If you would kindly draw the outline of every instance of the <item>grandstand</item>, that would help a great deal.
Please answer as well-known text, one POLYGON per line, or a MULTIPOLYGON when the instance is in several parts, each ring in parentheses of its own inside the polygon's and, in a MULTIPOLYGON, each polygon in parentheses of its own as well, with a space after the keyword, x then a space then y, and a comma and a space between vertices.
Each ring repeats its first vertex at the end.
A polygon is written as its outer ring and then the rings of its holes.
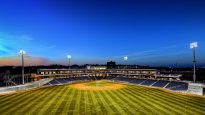
POLYGON ((45 84, 46 86, 49 85, 59 85, 67 83, 70 83, 78 81, 98 80, 104 79, 107 80, 118 82, 125 82, 131 84, 146 86, 153 87, 162 88, 174 91, 183 91, 183 92, 188 90, 188 83, 182 82, 180 80, 181 75, 179 74, 167 74, 169 75, 163 74, 159 74, 159 72, 155 69, 39 69, 37 75, 35 76, 36 78, 40 77, 43 78, 52 77, 56 78, 54 79, 49 83, 45 84))
POLYGON ((117 81, 119 81, 126 82, 134 84, 146 86, 155 87, 163 88, 175 91, 187 91, 188 87, 188 83, 183 82, 179 81, 170 81, 162 80, 148 79, 132 78, 118 77, 110 80, 117 81))
MULTIPOLYGON (((173 91, 182 92, 187 92, 189 84, 185 82, 180 81, 181 74, 172 74, 174 75, 168 74, 161 74, 155 69, 99 69, 101 70, 95 69, 39 69, 37 74, 32 74, 30 79, 37 81, 41 79, 50 78, 54 78, 51 81, 43 85, 44 86, 60 85, 72 83, 77 82, 102 80, 100 79, 116 82, 122 82, 137 85, 145 86, 150 87, 161 88, 173 91)), ((10 77, 7 81, 9 80, 12 81, 11 78, 13 79, 17 77, 10 77)), ((17 85, 19 84, 14 84, 17 85)))
POLYGON ((92 80, 90 78, 86 76, 81 76, 83 77, 76 77, 62 78, 56 78, 51 81, 43 86, 56 85, 62 85, 63 84, 76 82, 81 81, 85 81, 92 80))
POLYGON ((163 80, 147 79, 134 78, 124 77, 112 77, 100 78, 84 76, 80 76, 82 77, 74 77, 60 78, 56 78, 51 81, 43 86, 56 85, 60 85, 64 84, 71 83, 79 81, 85 81, 102 80, 100 79, 107 80, 117 82, 125 82, 131 84, 146 86, 153 87, 163 88, 174 91, 187 91, 188 89, 188 83, 183 82, 179 81, 169 81, 163 80))

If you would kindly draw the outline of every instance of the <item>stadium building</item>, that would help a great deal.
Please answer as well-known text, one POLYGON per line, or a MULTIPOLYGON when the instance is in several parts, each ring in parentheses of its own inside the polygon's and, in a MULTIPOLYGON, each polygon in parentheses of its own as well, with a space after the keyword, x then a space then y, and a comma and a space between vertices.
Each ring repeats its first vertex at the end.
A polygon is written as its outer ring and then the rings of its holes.
POLYGON ((180 74, 160 74, 160 72, 156 69, 107 69, 106 66, 90 66, 85 69, 39 69, 37 73, 31 77, 36 80, 47 78, 54 78, 50 83, 45 85, 57 85, 82 80, 101 80, 101 79, 114 81, 121 82, 125 82, 130 84, 134 84, 152 87, 162 88, 174 91, 181 92, 187 92, 195 94, 203 95, 204 89, 202 85, 201 88, 196 88, 200 90, 201 91, 192 90, 194 89, 192 84, 185 82, 184 82, 179 79, 183 76, 180 74))
POLYGON ((106 69, 106 67, 102 66, 91 66, 86 69, 39 69, 37 73, 37 76, 41 77, 60 77, 79 76, 88 76, 93 77, 91 76, 100 77, 117 76, 128 76, 138 77, 136 76, 145 77, 153 77, 159 72, 155 69, 106 69))
POLYGON ((151 79, 166 80, 175 81, 180 80, 181 74, 160 74, 160 72, 156 69, 107 69, 106 66, 87 66, 86 69, 38 69, 38 71, 36 75, 32 75, 35 77, 39 78, 43 78, 54 77, 54 78, 61 77, 78 77, 82 76, 95 77, 99 77, 103 78, 110 77, 121 77, 138 78, 146 78, 151 79))

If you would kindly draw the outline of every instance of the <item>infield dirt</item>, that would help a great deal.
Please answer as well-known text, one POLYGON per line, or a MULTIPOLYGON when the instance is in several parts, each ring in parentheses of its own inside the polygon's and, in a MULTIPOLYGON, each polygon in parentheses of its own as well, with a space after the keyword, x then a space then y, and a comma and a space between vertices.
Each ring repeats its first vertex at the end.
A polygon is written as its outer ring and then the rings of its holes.
MULTIPOLYGON (((113 83, 109 85, 102 86, 94 85, 90 85, 83 83, 76 83, 78 84, 73 84, 69 86, 72 88, 73 88, 81 90, 91 90, 95 91, 102 90, 100 91, 105 90, 114 90, 124 88, 127 86, 123 84, 121 84, 113 83)), ((101 83, 96 81, 96 84, 100 84, 101 83)))

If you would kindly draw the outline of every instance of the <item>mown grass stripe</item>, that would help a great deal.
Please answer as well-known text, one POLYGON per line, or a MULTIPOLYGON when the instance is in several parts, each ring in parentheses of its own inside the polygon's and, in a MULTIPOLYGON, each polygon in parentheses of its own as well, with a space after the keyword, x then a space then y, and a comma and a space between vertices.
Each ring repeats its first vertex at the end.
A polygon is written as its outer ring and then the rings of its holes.
POLYGON ((68 86, 64 85, 65 86, 58 86, 50 87, 22 92, 14 94, 8 94, 8 98, 4 95, 0 97, 0 114, 30 114, 28 115, 35 114, 41 115, 48 114, 81 114, 114 114, 173 114, 182 114, 203 115, 205 112, 205 98, 201 98, 199 97, 176 94, 168 92, 158 89, 145 87, 141 86, 129 85, 124 89, 104 91, 86 91, 73 89, 68 86), (16 102, 22 101, 20 100, 25 100, 19 104, 16 102))
POLYGON ((152 106, 150 106, 148 102, 144 101, 145 100, 141 97, 134 97, 134 96, 127 93, 126 90, 128 89, 121 89, 123 90, 118 90, 118 91, 120 94, 124 94, 126 98, 127 97, 131 102, 136 103, 137 103, 138 106, 139 104, 138 108, 139 106, 138 110, 139 109, 145 113, 146 114, 152 113, 153 114, 159 114, 158 111, 155 111, 152 106))
POLYGON ((163 97, 168 97, 166 98, 173 102, 170 103, 177 103, 179 106, 180 104, 182 109, 185 105, 185 108, 189 108, 190 109, 188 110, 193 109, 192 111, 198 112, 197 113, 201 111, 202 113, 204 112, 200 110, 205 108, 198 106, 200 107, 196 107, 196 105, 194 108, 190 106, 194 106, 189 104, 191 103, 187 103, 187 101, 182 98, 177 97, 173 98, 172 97, 167 95, 168 94, 161 95, 164 93, 161 93, 163 91, 160 91, 160 94, 159 91, 159 90, 154 89, 154 91, 150 90, 150 92, 152 95, 158 93, 156 94, 162 98, 163 97), (184 104, 185 103, 187 104, 184 104), (199 108, 201 109, 198 109, 199 108), (199 110, 196 110, 197 109, 199 110))
POLYGON ((76 102, 75 104, 76 100, 76 98, 78 94, 78 90, 75 89, 74 91, 74 95, 69 105, 68 112, 68 113, 66 114, 73 115, 76 102))
POLYGON ((157 91, 155 92, 160 92, 162 94, 168 95, 175 98, 180 98, 181 101, 189 101, 189 103, 197 104, 197 105, 205 107, 205 98, 201 98, 193 96, 188 96, 180 94, 174 94, 170 92, 163 91, 159 91, 159 89, 154 89, 157 91), (193 100, 195 101, 190 101, 193 100))
POLYGON ((6 103, 2 102, 0 104, 0 108, 2 106, 3 108, 6 104, 7 105, 11 102, 13 102, 22 98, 22 97, 26 97, 25 96, 32 93, 35 93, 33 92, 30 93, 29 91, 27 92, 23 92, 18 95, 14 94, 15 96, 13 98, 9 98, 6 100, 4 100, 5 102, 6 103))
MULTIPOLYGON (((9 100, 15 97, 15 98, 21 95, 22 95, 23 92, 16 92, 12 94, 10 94, 0 95, 0 103, 4 103, 8 101, 6 100, 9 100)), ((26 91, 25 93, 27 93, 26 91)))
POLYGON ((66 92, 67 88, 63 86, 59 86, 60 91, 59 89, 57 96, 56 94, 55 98, 50 101, 52 106, 49 106, 45 112, 46 113, 42 113, 44 114, 50 112, 53 114, 56 112, 60 102, 60 99, 61 101, 63 97, 62 97, 65 92, 66 92))
POLYGON ((171 97, 177 101, 184 102, 182 101, 187 101, 188 103, 196 105, 202 108, 199 109, 205 108, 205 102, 204 104, 205 98, 201 98, 200 97, 201 101, 195 101, 198 100, 193 97, 188 97, 184 95, 185 96, 176 96, 181 94, 174 94, 168 93, 164 93, 154 92, 157 93, 159 95, 169 95, 167 96, 171 97))
POLYGON ((67 99, 67 101, 62 111, 62 114, 68 114, 70 105, 73 99, 74 97, 75 99, 74 95, 75 97, 75 91, 77 91, 71 88, 69 89, 71 90, 70 93, 66 94, 69 96, 65 99, 67 99))
POLYGON ((42 87, 42 88, 28 89, 29 90, 19 91, 15 92, 10 94, 0 95, 0 103, 8 102, 6 101, 12 99, 15 97, 15 98, 25 93, 32 93, 40 89, 41 90, 43 90, 47 87, 42 87))
POLYGON ((125 115, 126 113, 122 107, 114 100, 109 96, 111 95, 108 95, 107 91, 101 91, 101 93, 106 101, 107 102, 111 102, 109 104, 113 110, 114 111, 116 111, 114 112, 120 114, 118 113, 123 114, 125 115))
POLYGON ((80 114, 81 110, 80 109, 80 105, 84 105, 82 104, 81 103, 82 100, 81 99, 82 91, 80 90, 78 90, 78 95, 77 95, 74 109, 73 115, 75 115, 80 114))
POLYGON ((34 100, 36 101, 31 101, 28 106, 28 107, 25 108, 22 113, 24 113, 29 112, 27 113, 32 114, 32 112, 31 111, 37 107, 38 107, 38 103, 45 99, 46 96, 47 98, 47 94, 48 95, 56 89, 53 87, 49 87, 51 88, 47 88, 50 90, 45 90, 45 92, 42 96, 41 94, 37 99, 34 100))
POLYGON ((88 115, 91 115, 91 112, 90 112, 92 108, 90 107, 92 106, 89 101, 88 98, 88 91, 84 91, 85 103, 84 104, 85 108, 84 109, 84 113, 88 115))
MULTIPOLYGON (((4 105, 0 105, 2 106, 1 111, 3 111, 3 112, 9 109, 10 110, 12 106, 15 106, 13 105, 17 106, 22 102, 30 98, 35 92, 30 93, 26 92, 22 93, 24 94, 18 96, 18 97, 15 98, 15 97, 12 99, 8 100, 8 102, 3 104, 4 105)), ((43 92, 40 90, 38 91, 36 92, 43 92)))
POLYGON ((120 93, 119 94, 119 90, 112 90, 114 91, 109 91, 107 92, 111 95, 110 96, 113 100, 116 99, 119 105, 122 106, 123 106, 124 111, 128 112, 128 114, 134 114, 139 113, 137 114, 141 113, 139 114, 144 114, 144 112, 140 110, 137 110, 137 108, 139 108, 138 104, 136 103, 134 103, 131 101, 130 100, 127 96, 125 99, 125 95, 120 93))
POLYGON ((56 91, 57 88, 53 86, 49 87, 47 87, 46 91, 48 92, 47 95, 43 96, 39 96, 39 100, 35 103, 34 108, 33 106, 31 110, 29 110, 29 114, 36 113, 41 114, 39 112, 42 108, 43 110, 43 108, 47 103, 47 99, 48 101, 51 97, 51 95, 49 95, 56 91))
MULTIPOLYGON (((198 105, 202 106, 205 106, 205 98, 203 98, 195 96, 188 96, 180 94, 175 94, 171 92, 160 90, 162 89, 155 88, 143 87, 149 89, 149 91, 154 92, 160 92, 160 94, 166 94, 164 95, 174 96, 174 98, 180 98, 181 101, 187 101, 187 99, 192 99, 190 100, 197 99, 194 101, 190 103, 200 104, 198 105)), ((135 89, 140 89, 137 87, 135 87, 135 89)), ((142 87, 144 86, 140 86, 138 87, 142 87)))
POLYGON ((80 99, 79 106, 80 115, 85 115, 86 114, 84 110, 85 110, 86 105, 85 96, 85 91, 83 90, 81 90, 81 95, 79 101, 80 99))
POLYGON ((83 110, 89 109, 85 107, 87 107, 86 103, 87 105, 86 97, 85 93, 87 92, 83 90, 81 90, 81 94, 80 103, 80 114, 82 115, 86 115, 86 112, 83 110))
MULTIPOLYGON (((156 103, 165 108, 166 109, 168 110, 166 111, 171 111, 173 115, 174 114, 183 114, 184 113, 181 108, 178 108, 175 104, 171 104, 166 101, 165 102, 162 98, 161 100, 161 96, 160 98, 159 95, 154 95, 150 93, 146 92, 139 92, 149 98, 151 100, 155 100, 155 104, 156 103)), ((130 91, 133 92, 137 91, 136 90, 132 90, 130 87, 130 91)))
MULTIPOLYGON (((192 104, 187 101, 180 98, 176 98, 178 97, 174 98, 170 97, 166 95, 161 96, 163 95, 160 96, 161 99, 164 98, 164 100, 169 101, 170 104, 174 104, 178 103, 176 104, 181 106, 178 106, 182 109, 186 109, 183 111, 187 111, 187 110, 193 114, 197 113, 201 113, 200 114, 204 113, 205 109, 204 107, 199 106, 192 103, 192 104), (192 111, 194 112, 196 113, 192 113, 192 111), (195 107, 192 107, 193 106, 195 107)), ((157 92, 153 92, 152 95, 156 94, 154 95, 159 95, 161 94, 157 92)))
MULTIPOLYGON (((163 99, 166 103, 166 104, 170 106, 170 108, 175 108, 175 110, 177 110, 181 112, 187 113, 188 115, 187 111, 189 107, 188 108, 187 103, 188 102, 184 101, 181 103, 176 102, 178 101, 173 101, 173 99, 168 97, 169 96, 165 96, 167 97, 156 95, 160 97, 160 101, 161 100, 163 99)), ((196 114, 196 112, 199 113, 197 111, 193 112, 191 111, 188 113, 192 114, 196 114)), ((151 94, 154 96, 157 94, 153 93, 151 94)), ((190 107, 189 111, 191 109, 190 107)))
POLYGON ((96 96, 98 92, 94 91, 90 91, 91 99, 93 103, 93 107, 92 110, 93 108, 92 114, 99 114, 99 111, 95 109, 98 107, 99 102, 97 101, 97 97, 96 96))
POLYGON ((56 108, 52 110, 54 110, 53 113, 56 114, 61 114, 63 107, 64 107, 67 100, 66 99, 68 96, 68 94, 70 91, 71 90, 66 87, 64 87, 64 88, 61 92, 60 98, 56 104, 55 107, 52 108, 56 108))
MULTIPOLYGON (((169 111, 172 110, 174 112, 181 112, 179 113, 183 112, 187 112, 182 110, 183 108, 182 107, 185 106, 186 106, 186 104, 184 105, 182 102, 182 106, 180 109, 178 108, 177 110, 176 106, 178 105, 172 103, 172 107, 171 105, 171 107, 167 106, 171 104, 171 103, 169 103, 166 101, 163 102, 166 104, 162 105, 162 106, 166 107, 169 111), (181 111, 176 111, 178 110, 180 110, 181 111)), ((149 92, 144 93, 146 92, 141 92, 142 94, 148 97, 150 98, 148 99, 160 100, 159 102, 162 102, 162 100, 159 99, 161 98, 162 99, 163 96, 158 97, 160 96, 158 95, 154 95, 154 93, 152 92, 149 93, 149 92)), ((192 112, 190 112, 193 114, 196 114, 192 112)), ((195 111, 195 112, 199 113, 196 111, 195 111)), ((133 92, 135 91, 134 89, 133 92)), ((165 97, 168 98, 170 97, 165 97)), ((131 88, 130 89, 131 91, 131 88)))
MULTIPOLYGON (((96 106, 93 100, 93 97, 91 93, 93 92, 89 91, 88 92, 88 96, 89 102, 90 102, 92 106, 96 106)), ((91 114, 95 114, 96 112, 96 110, 92 108, 90 112, 91 114)))
MULTIPOLYGON (((98 107, 97 105, 95 109, 96 110, 98 114, 103 114, 99 111, 103 111, 104 114, 108 114, 109 108, 108 106, 108 108, 104 107, 109 105, 106 105, 106 104, 101 98, 99 94, 98 93, 100 92, 95 92, 95 99, 96 99, 98 103, 98 107)), ((110 112, 112 112, 111 110, 110 112)))
POLYGON ((63 114, 64 107, 66 106, 67 102, 67 100, 62 100, 60 103, 60 104, 57 109, 55 113, 53 114, 63 114))
POLYGON ((39 113, 37 114, 45 114, 50 112, 51 114, 51 109, 50 108, 55 105, 55 102, 53 101, 57 101, 57 97, 58 97, 60 93, 59 93, 62 89, 61 90, 60 86, 53 86, 55 87, 55 91, 50 93, 50 94, 45 97, 42 101, 42 103, 39 103, 37 112, 39 113), (43 107, 43 109, 41 108, 40 107, 39 105, 41 105, 41 107, 43 107))
POLYGON ((100 106, 97 106, 98 113, 103 112, 103 114, 108 114, 109 113, 109 109, 107 108, 108 106, 107 105, 103 103, 102 99, 100 99, 100 98, 99 94, 100 96, 99 92, 94 94, 96 95, 95 96, 97 101, 99 105, 100 106))
MULTIPOLYGON (((138 94, 136 97, 135 93, 131 92, 129 87, 129 89, 126 88, 125 92, 133 96, 134 97, 139 98, 137 99, 141 98, 144 102, 145 104, 146 102, 147 106, 151 106, 149 107, 153 109, 151 110, 159 114, 168 114, 168 112, 161 106, 157 106, 159 105, 155 102, 157 101, 151 100, 153 101, 149 100, 149 98, 139 93, 138 94)), ((143 103, 142 101, 141 103, 143 103)))
POLYGON ((35 101, 40 100, 37 98, 44 96, 46 96, 46 94, 50 93, 46 91, 48 90, 42 90, 42 92, 36 93, 33 94, 31 99, 30 97, 29 99, 24 101, 18 105, 16 106, 15 107, 15 108, 10 109, 10 113, 15 113, 24 114, 28 112, 29 110, 29 109, 33 108, 30 106, 36 106, 32 104, 35 103, 37 102, 35 101), (19 109, 22 108, 24 109, 19 109))

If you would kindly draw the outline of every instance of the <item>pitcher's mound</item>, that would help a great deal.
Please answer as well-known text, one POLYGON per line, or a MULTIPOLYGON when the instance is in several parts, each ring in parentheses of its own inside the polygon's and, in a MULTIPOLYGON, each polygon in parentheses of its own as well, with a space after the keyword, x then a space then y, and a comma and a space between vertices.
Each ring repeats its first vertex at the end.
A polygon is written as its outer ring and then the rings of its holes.
POLYGON ((70 85, 71 88, 73 88, 81 90, 92 90, 96 91, 101 90, 114 90, 124 88, 127 86, 123 84, 114 83, 105 81, 95 81, 93 82, 83 83, 79 83, 70 85))

